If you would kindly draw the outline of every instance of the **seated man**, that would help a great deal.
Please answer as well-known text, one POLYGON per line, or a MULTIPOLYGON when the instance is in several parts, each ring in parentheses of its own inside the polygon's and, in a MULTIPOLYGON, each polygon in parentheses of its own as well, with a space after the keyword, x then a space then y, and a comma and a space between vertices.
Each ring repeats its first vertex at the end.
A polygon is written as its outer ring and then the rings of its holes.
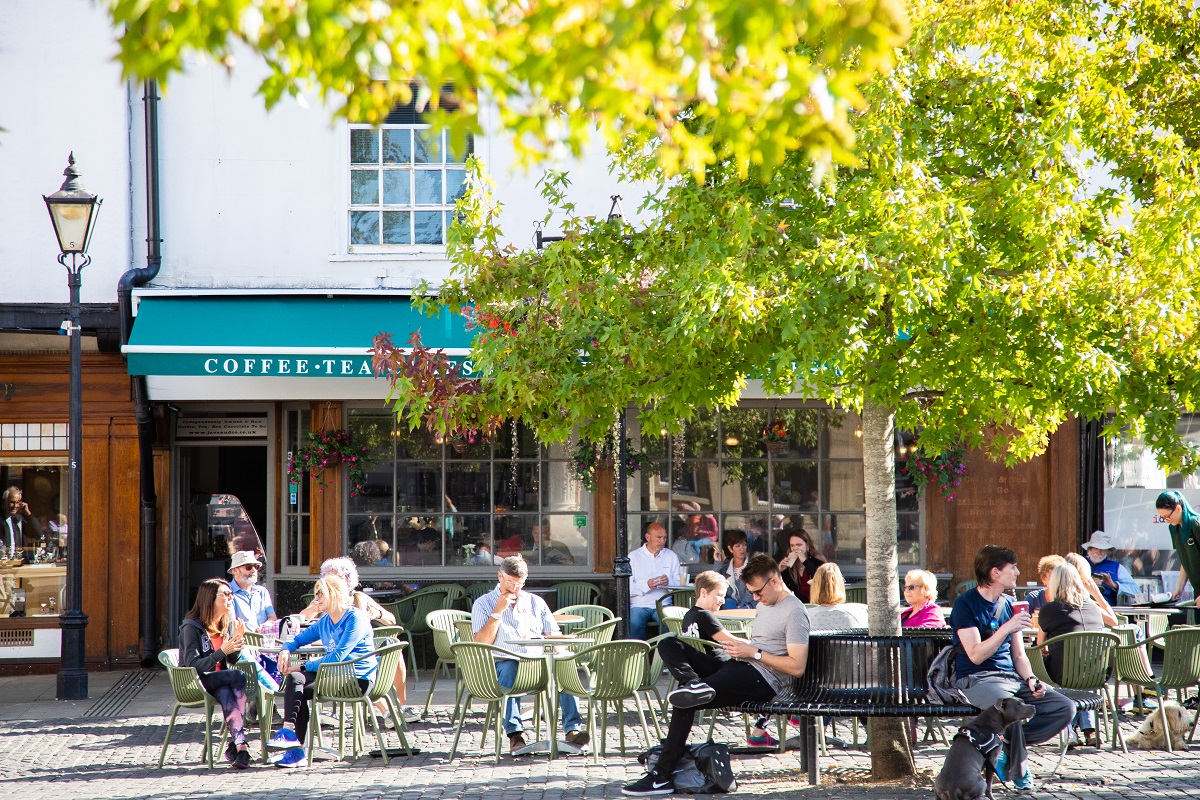
POLYGON ((231 586, 235 617, 243 621, 248 631, 258 632, 265 623, 278 620, 269 590, 258 582, 262 565, 253 551, 239 551, 232 556, 232 564, 228 571, 233 576, 234 580, 231 586))
MULTIPOLYGON (((1023 647, 1021 631, 1031 626, 1028 612, 1013 613, 1011 593, 1020 574, 1015 552, 1004 546, 986 545, 976 555, 974 567, 977 586, 962 593, 955 601, 949 620, 955 642, 964 648, 955 661, 956 685, 971 704, 979 708, 988 708, 1000 699, 1015 697, 1035 707, 1036 715, 1023 724, 1025 743, 1036 744, 1049 740, 1070 724, 1076 712, 1073 701, 1042 684, 1033 673, 1023 647)), ((1011 779, 1016 788, 1032 788, 1032 775, 1026 767, 1011 779)), ((997 775, 1004 781, 1010 780, 1005 747, 996 764, 997 775)), ((1009 741, 1023 723, 1015 722, 1009 728, 1004 738, 1009 741)))
POLYGON ((1088 542, 1084 543, 1081 548, 1086 554, 1091 566, 1092 576, 1105 600, 1111 605, 1119 605, 1119 594, 1135 596, 1142 591, 1126 567, 1111 557, 1115 545, 1105 531, 1095 531, 1088 542))
POLYGON ((679 584, 682 567, 679 559, 674 552, 666 548, 667 533, 662 524, 655 522, 648 524, 642 536, 643 545, 629 554, 631 571, 630 584, 630 638, 645 640, 648 622, 655 616, 657 601, 667 595, 667 587, 679 584))
MULTIPOLYGON (((538 595, 521 591, 528 576, 528 564, 520 555, 504 558, 497 573, 498 586, 476 600, 472 609, 472 626, 474 641, 498 646, 519 655, 541 656, 540 648, 529 653, 523 647, 508 645, 509 641, 560 633, 546 602, 538 595)), ((562 725, 567 743, 581 747, 587 744, 589 739, 574 696, 561 692, 559 699, 562 716, 562 725)), ((527 746, 524 739, 519 698, 511 698, 506 704, 503 714, 503 725, 509 740, 511 753, 527 746)), ((516 679, 518 660, 496 655, 496 671, 501 685, 511 687, 516 679)))
POLYGON ((540 551, 541 563, 545 565, 575 565, 575 560, 569 548, 562 543, 551 538, 551 527, 549 518, 544 517, 532 528, 532 538, 534 543, 535 553, 540 551))
POLYGON ((749 559, 742 572, 742 579, 753 596, 760 600, 751 641, 721 641, 729 661, 717 662, 676 638, 663 639, 658 646, 665 663, 682 685, 669 696, 672 707, 669 728, 659 759, 653 771, 622 789, 623 794, 633 796, 670 794, 674 791, 672 775, 687 743, 697 709, 726 707, 748 701, 770 701, 790 678, 802 675, 806 665, 809 629, 808 617, 803 604, 784 585, 774 560, 765 554, 757 554, 749 559))

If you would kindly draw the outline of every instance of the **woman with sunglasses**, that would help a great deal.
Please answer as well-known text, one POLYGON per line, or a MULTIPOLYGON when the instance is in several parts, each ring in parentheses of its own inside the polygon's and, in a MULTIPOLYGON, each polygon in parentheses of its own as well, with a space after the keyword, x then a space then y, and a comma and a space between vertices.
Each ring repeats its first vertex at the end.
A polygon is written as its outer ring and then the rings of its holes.
POLYGON ((901 610, 901 627, 926 628, 943 628, 948 627, 936 602, 937 590, 936 576, 926 570, 914 569, 907 573, 904 580, 903 593, 905 600, 910 606, 901 610))
POLYGON ((1156 510, 1160 518, 1168 523, 1172 544, 1180 560, 1180 567, 1177 584, 1172 594, 1171 601, 1178 601, 1190 576, 1200 575, 1200 519, 1179 491, 1172 490, 1161 493, 1156 500, 1156 510))
POLYGON ((203 688, 220 703, 230 740, 225 753, 226 760, 236 769, 244 769, 251 765, 243 727, 247 701, 245 674, 232 666, 244 645, 244 623, 235 618, 232 592, 227 582, 213 577, 200 585, 194 605, 186 615, 180 629, 180 666, 196 668, 203 688))

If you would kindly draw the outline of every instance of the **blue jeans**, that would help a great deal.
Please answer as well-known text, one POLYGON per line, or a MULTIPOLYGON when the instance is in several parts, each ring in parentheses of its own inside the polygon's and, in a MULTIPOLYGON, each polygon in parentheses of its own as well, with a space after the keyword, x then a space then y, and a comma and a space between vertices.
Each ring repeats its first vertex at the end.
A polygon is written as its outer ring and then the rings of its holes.
MULTIPOLYGON (((585 726, 579 713, 575 697, 564 692, 559 694, 559 705, 561 710, 562 726, 564 732, 583 730, 585 726)), ((505 733, 510 735, 523 731, 523 726, 520 711, 520 698, 513 697, 506 702, 503 719, 505 733)), ((510 659, 499 659, 495 661, 498 680, 502 686, 509 688, 514 684, 518 668, 518 662, 510 659)))
POLYGON ((654 607, 639 607, 635 606, 630 609, 630 635, 632 639, 643 640, 647 640, 647 626, 650 620, 655 618, 657 612, 654 607))

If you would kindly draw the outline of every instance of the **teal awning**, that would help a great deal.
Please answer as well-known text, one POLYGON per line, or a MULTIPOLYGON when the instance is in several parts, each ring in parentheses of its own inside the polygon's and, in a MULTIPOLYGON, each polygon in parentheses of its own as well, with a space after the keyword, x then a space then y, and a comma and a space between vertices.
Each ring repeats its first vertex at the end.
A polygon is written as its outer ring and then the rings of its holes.
POLYGON ((445 351, 456 363, 464 362, 473 335, 465 329, 465 318, 444 312, 439 317, 429 317, 411 307, 409 297, 380 295, 184 295, 141 294, 129 343, 123 347, 131 375, 233 376, 244 377, 373 377, 370 352, 375 335, 388 332, 398 347, 406 347, 412 332, 420 331, 424 345, 445 351))

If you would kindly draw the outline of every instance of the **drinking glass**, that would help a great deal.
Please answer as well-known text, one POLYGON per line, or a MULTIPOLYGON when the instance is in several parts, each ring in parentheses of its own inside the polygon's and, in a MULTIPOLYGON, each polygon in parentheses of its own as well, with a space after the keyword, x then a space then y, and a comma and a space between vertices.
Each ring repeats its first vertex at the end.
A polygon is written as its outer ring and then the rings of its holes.
POLYGON ((40 603, 41 609, 41 614, 46 616, 48 608, 48 603, 44 602, 40 603))

